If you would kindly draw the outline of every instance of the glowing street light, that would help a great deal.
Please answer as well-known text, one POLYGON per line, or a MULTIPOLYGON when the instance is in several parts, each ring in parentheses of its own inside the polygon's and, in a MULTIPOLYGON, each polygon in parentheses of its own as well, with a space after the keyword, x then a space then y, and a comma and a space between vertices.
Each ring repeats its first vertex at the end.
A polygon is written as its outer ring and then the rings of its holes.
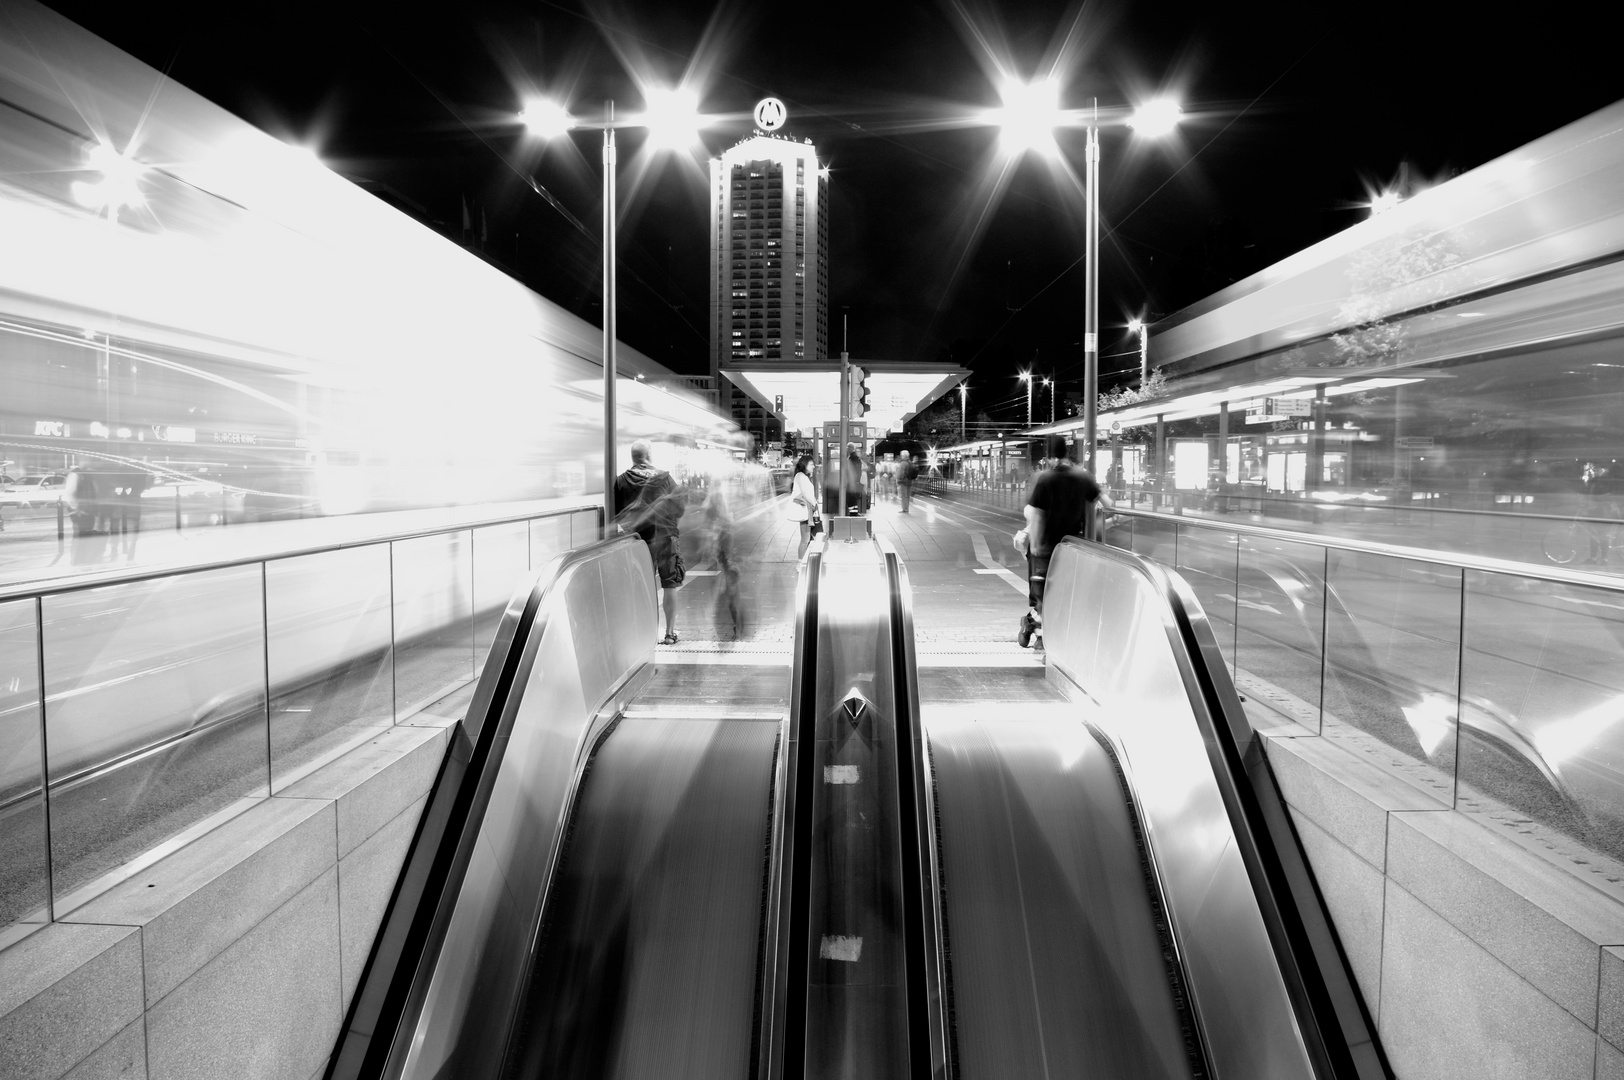
POLYGON ((999 88, 1004 107, 993 112, 990 118, 1001 130, 1001 140, 1006 151, 1014 155, 1034 151, 1050 155, 1058 151, 1052 132, 1063 123, 1063 119, 1059 104, 1059 83, 1052 79, 1024 83, 1007 78, 999 88))
MULTIPOLYGON (((1100 152, 1098 138, 1098 109, 1096 103, 1084 122, 1087 134, 1085 180, 1086 221, 1085 230, 1084 377, 1084 465, 1092 472, 1095 453, 1099 363, 1098 336, 1098 169, 1100 152)), ((1182 115, 1179 105, 1163 97, 1136 108, 1126 124, 1142 136, 1155 137, 1170 132, 1182 115)), ((1033 145, 1029 126, 1041 122, 1049 124, 1048 141, 1052 144, 1052 129, 1066 123, 1069 114, 1057 109, 1032 108, 1030 119, 1020 119, 1012 144, 1033 145)), ((1024 95, 1006 85, 1001 91, 1007 108, 997 115, 1002 123, 1016 124, 1008 104, 1017 99, 1029 102, 1048 102, 1047 90, 1040 91, 1031 87, 1053 85, 1048 81, 1030 86, 1024 95)))
POLYGON ((967 404, 968 386, 964 383, 960 383, 959 390, 961 397, 961 442, 966 441, 967 415, 967 404))
POLYGON ((618 454, 616 390, 617 366, 617 343, 616 128, 641 127, 649 131, 649 145, 654 148, 680 148, 696 143, 702 120, 698 113, 698 96, 689 91, 650 89, 644 115, 617 121, 614 101, 606 101, 602 117, 596 121, 583 121, 571 115, 563 105, 544 98, 527 102, 518 117, 529 132, 543 139, 561 136, 576 128, 599 129, 603 132, 602 157, 603 172, 602 203, 603 295, 604 496, 607 520, 613 513, 612 501, 618 454))
POLYGON ((1051 411, 1050 424, 1052 425, 1055 421, 1055 395, 1053 378, 1046 377, 1042 380, 1044 386, 1048 391, 1050 399, 1051 411))
POLYGON ((1032 408, 1033 378, 1032 374, 1030 370, 1019 373, 1018 378, 1026 384, 1027 408, 1026 424, 1029 429, 1032 424, 1032 408))
POLYGON ((1127 327, 1129 332, 1139 337, 1141 363, 1140 380, 1140 386, 1142 390, 1148 378, 1148 326, 1141 318, 1135 317, 1129 320, 1127 327))
POLYGON ((1151 138, 1158 138, 1171 133, 1182 117, 1182 111, 1179 105, 1171 99, 1162 98, 1147 102, 1137 108, 1126 123, 1139 134, 1151 138))

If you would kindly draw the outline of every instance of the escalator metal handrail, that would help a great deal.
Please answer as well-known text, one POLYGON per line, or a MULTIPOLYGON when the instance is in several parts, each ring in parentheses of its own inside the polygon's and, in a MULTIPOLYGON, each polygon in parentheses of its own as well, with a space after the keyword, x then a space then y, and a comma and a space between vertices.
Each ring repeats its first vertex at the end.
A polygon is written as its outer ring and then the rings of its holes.
MULTIPOLYGON (((1266 757, 1262 740, 1251 728, 1205 614, 1193 591, 1176 572, 1135 553, 1070 537, 1060 546, 1076 556, 1106 559, 1134 570, 1166 604, 1169 640, 1252 888, 1310 1061, 1317 1075, 1328 1080, 1374 1080, 1392 1077, 1369 1014, 1266 757)), ((1049 581, 1052 589, 1061 559, 1058 548, 1049 581)))
MULTIPOLYGON (((555 556, 508 604, 465 719, 452 728, 449 747, 418 824, 404 866, 385 913, 326 1074, 328 1080, 345 1080, 398 1075, 406 1062, 402 1037, 416 1027, 503 758, 497 742, 511 727, 522 698, 522 685, 541 639, 554 615, 568 616, 556 602, 580 567, 629 547, 644 549, 642 564, 652 569, 642 540, 624 535, 555 556)), ((588 702, 589 719, 602 703, 588 702)))
POLYGON ((797 609, 791 682, 790 739, 784 750, 788 783, 773 872, 769 936, 773 959, 764 974, 762 1021, 758 1075, 768 1080, 800 1076, 805 1055, 810 943, 810 867, 814 802, 816 791, 814 742, 816 718, 819 597, 824 540, 810 546, 797 581, 797 609))

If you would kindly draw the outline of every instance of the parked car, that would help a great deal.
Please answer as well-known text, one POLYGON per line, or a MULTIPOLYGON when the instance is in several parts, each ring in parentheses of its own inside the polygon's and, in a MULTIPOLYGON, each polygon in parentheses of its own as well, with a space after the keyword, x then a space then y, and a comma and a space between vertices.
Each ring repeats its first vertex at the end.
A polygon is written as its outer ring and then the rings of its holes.
POLYGON ((53 505, 61 498, 66 481, 66 475, 59 473, 20 477, 10 481, 0 493, 0 502, 22 508, 53 505))

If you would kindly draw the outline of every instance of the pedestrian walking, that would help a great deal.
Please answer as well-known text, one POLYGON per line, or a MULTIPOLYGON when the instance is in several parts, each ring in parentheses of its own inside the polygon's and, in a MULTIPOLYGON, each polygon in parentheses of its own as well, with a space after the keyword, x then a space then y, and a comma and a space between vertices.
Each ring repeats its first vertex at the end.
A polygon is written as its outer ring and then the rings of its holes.
POLYGON ((1048 567, 1055 547, 1068 535, 1098 540, 1095 524, 1099 512, 1112 510, 1113 504, 1088 472, 1076 466, 1069 458, 1067 445, 1061 436, 1050 436, 1046 448, 1045 469, 1033 480, 1024 509, 1026 527, 1014 534, 1015 549, 1027 556, 1029 611, 1022 616, 1017 639, 1022 648, 1031 647, 1035 638, 1041 643, 1043 615, 1043 597, 1048 567))
POLYGON ((913 484, 918 474, 918 469, 913 460, 909 451, 903 450, 897 464, 896 481, 900 504, 900 513, 907 514, 909 510, 913 484))
POLYGON ((650 461, 650 443, 638 439, 631 447, 632 466, 615 479, 613 495, 614 520, 621 532, 637 532, 650 549, 658 590, 658 603, 664 614, 664 634, 659 643, 671 646, 679 641, 675 626, 676 590, 682 586, 687 572, 678 549, 679 533, 678 523, 685 509, 685 496, 670 473, 655 467, 650 461))

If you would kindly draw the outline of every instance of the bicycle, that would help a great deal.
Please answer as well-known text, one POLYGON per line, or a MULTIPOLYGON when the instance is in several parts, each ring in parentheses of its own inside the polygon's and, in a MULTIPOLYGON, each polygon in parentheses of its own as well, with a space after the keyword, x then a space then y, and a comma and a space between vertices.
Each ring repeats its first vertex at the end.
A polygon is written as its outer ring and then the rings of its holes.
POLYGON ((1587 564, 1604 565, 1610 561, 1614 529, 1613 525, 1599 525, 1583 518, 1555 524, 1547 530, 1542 538, 1542 552, 1548 560, 1556 565, 1587 564))

